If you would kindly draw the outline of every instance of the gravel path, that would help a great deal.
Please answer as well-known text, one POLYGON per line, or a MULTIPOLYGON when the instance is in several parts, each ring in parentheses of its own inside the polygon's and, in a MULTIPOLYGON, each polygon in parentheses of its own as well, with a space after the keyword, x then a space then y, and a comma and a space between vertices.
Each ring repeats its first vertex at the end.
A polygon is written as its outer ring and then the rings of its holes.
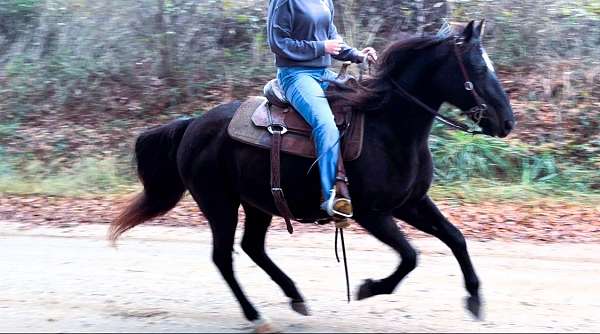
MULTIPOLYGON (((304 233, 292 236, 273 230, 268 241, 272 257, 296 282, 306 297, 313 314, 312 318, 299 317, 288 308, 286 299, 276 285, 240 251, 235 256, 236 273, 251 300, 280 329, 286 332, 531 332, 600 331, 600 245, 563 243, 540 245, 502 241, 470 242, 472 257, 481 279, 485 306, 485 321, 474 321, 463 308, 464 289, 459 268, 449 251, 438 240, 419 238, 412 243, 420 250, 419 266, 399 287, 393 295, 376 297, 366 301, 346 303, 342 266, 333 260, 333 233, 304 233)), ((251 331, 232 295, 210 261, 210 236, 206 228, 140 226, 123 238, 117 249, 110 247, 105 239, 107 225, 89 225, 54 227, 29 225, 0 222, 0 242, 2 253, 0 260, 0 332, 117 332, 246 332, 251 331)), ((350 259, 351 283, 354 290, 362 279, 385 276, 397 265, 397 258, 390 250, 370 237, 356 233, 348 233, 347 238, 350 259)))

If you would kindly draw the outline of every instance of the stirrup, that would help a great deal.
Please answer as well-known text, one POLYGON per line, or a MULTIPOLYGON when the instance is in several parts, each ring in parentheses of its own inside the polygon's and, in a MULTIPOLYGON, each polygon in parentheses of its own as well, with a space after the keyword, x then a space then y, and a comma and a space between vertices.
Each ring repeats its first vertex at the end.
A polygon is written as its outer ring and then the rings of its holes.
POLYGON ((351 200, 346 198, 336 198, 336 192, 335 188, 330 191, 331 193, 329 198, 327 202, 327 206, 326 210, 329 215, 334 217, 351 218, 353 217, 353 212, 352 207, 351 200), (350 210, 344 210, 347 212, 339 211, 345 208, 350 210), (345 213, 348 212, 350 213, 345 213))

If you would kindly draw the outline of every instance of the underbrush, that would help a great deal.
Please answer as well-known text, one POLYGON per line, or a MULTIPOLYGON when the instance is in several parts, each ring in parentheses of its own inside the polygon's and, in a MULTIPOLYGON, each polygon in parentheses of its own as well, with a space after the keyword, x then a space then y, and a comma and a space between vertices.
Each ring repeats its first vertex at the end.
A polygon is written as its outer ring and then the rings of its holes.
MULTIPOLYGON (((527 201, 542 198, 552 197, 580 201, 598 201, 600 197, 600 174, 595 167, 598 163, 598 156, 592 156, 584 163, 577 163, 564 156, 569 153, 561 153, 548 148, 526 145, 517 141, 508 141, 484 137, 475 137, 457 132, 437 131, 431 140, 431 149, 434 156, 435 170, 435 178, 432 196, 436 198, 454 198, 467 201, 492 200, 522 200, 527 201)), ((24 154, 16 156, 5 153, 0 148, 0 193, 56 195, 65 196, 108 195, 127 193, 139 187, 130 159, 112 157, 102 158, 83 158, 67 164, 60 158, 48 161, 39 160, 32 155, 24 154)))
POLYGON ((486 179, 490 185, 496 182, 538 189, 543 193, 562 194, 568 194, 572 192, 589 193, 600 193, 600 174, 597 170, 600 165, 599 153, 600 149, 596 146, 584 145, 568 148, 558 148, 552 145, 527 145, 515 139, 511 140, 498 139, 480 136, 474 136, 454 131, 450 132, 437 130, 430 140, 431 150, 434 157, 435 171, 437 182, 443 184, 459 183, 457 184, 470 183, 474 179, 486 179))
POLYGON ((27 195, 74 196, 89 196, 124 193, 135 186, 135 179, 130 171, 125 168, 125 163, 112 158, 101 159, 91 158, 85 158, 76 162, 69 168, 62 168, 59 161, 47 163, 35 159, 27 160, 5 157, 0 160, 0 193, 27 195))

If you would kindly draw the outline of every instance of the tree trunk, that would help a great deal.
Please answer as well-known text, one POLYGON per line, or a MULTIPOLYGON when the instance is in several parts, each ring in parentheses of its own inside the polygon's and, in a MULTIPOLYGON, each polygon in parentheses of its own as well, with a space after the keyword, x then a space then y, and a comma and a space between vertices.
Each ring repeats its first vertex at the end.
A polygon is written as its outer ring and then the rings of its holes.
POLYGON ((169 46, 169 42, 167 32, 167 26, 165 18, 165 0, 158 0, 158 11, 156 15, 156 30, 158 35, 160 60, 159 65, 158 75, 160 79, 164 79, 168 84, 172 84, 172 75, 171 54, 169 46))

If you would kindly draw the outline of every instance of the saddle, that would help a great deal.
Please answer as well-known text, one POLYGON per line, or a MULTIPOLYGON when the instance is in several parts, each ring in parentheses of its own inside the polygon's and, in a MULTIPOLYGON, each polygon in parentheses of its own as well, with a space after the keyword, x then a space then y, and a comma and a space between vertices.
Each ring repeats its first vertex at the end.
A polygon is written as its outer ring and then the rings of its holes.
MULTIPOLYGON (((280 158, 281 152, 298 156, 315 159, 316 152, 312 135, 312 128, 288 102, 276 78, 267 84, 263 90, 264 96, 258 96, 250 97, 240 105, 228 127, 228 133, 231 138, 237 141, 254 146, 271 150, 271 184, 276 206, 285 220, 289 234, 294 232, 290 220, 293 216, 287 205, 283 191, 280 185, 280 158)), ((364 124, 364 117, 362 113, 353 112, 351 106, 343 102, 339 102, 331 105, 336 124, 341 133, 340 146, 341 150, 336 179, 336 189, 347 197, 346 177, 342 161, 351 161, 357 159, 361 154, 363 142, 364 124)), ((346 75, 348 64, 344 64, 337 79, 329 89, 336 89, 341 85, 346 85, 352 78, 346 75)))
MULTIPOLYGON (((265 96, 258 96, 250 97, 240 105, 228 127, 228 134, 235 140, 254 146, 267 149, 272 148, 272 131, 276 128, 282 131, 281 151, 290 154, 313 159, 317 158, 312 133, 312 128, 293 107, 289 105, 275 79, 265 86, 265 96), (283 97, 277 97, 279 93, 283 97)), ((362 150, 364 126, 364 114, 353 112, 349 105, 335 104, 332 107, 336 124, 341 134, 341 150, 344 161, 351 161, 358 158, 362 150)))

